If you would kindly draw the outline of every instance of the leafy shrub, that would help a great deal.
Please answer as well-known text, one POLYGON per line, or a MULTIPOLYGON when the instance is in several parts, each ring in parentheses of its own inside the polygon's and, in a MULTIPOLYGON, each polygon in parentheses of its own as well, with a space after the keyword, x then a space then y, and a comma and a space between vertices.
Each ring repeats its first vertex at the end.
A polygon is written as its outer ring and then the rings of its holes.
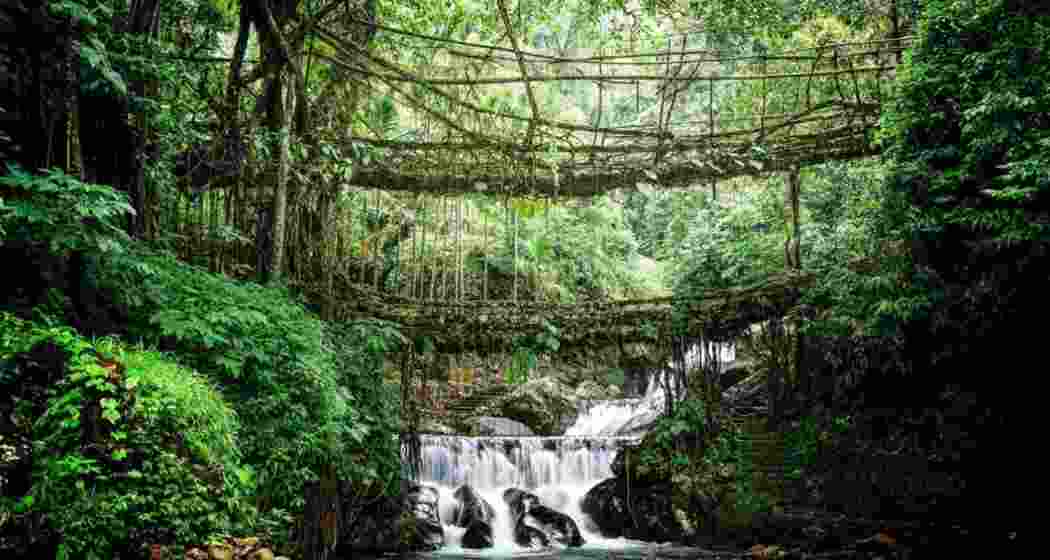
POLYGON ((681 253, 675 261, 672 271, 673 290, 676 296, 697 296, 706 291, 750 284, 783 269, 784 256, 782 246, 784 237, 775 232, 783 226, 783 217, 777 215, 776 202, 770 191, 746 193, 743 200, 731 207, 714 204, 708 204, 698 209, 692 221, 681 253), (756 228, 756 224, 764 224, 766 228, 756 228))
POLYGON ((0 233, 8 240, 16 239, 33 242, 47 242, 54 254, 67 254, 72 251, 120 252, 128 240, 127 236, 116 220, 134 211, 127 201, 126 195, 106 186, 86 183, 57 169, 48 170, 44 175, 34 175, 13 164, 8 164, 8 174, 0 177, 0 233))
POLYGON ((279 508, 294 512, 303 506, 303 483, 317 478, 320 466, 334 463, 343 477, 370 475, 379 479, 378 466, 388 459, 362 461, 371 445, 390 447, 372 430, 397 430, 389 419, 396 394, 382 392, 373 375, 388 341, 382 336, 372 341, 370 328, 331 331, 284 288, 233 281, 179 261, 170 255, 138 248, 100 267, 100 281, 127 309, 129 333, 140 340, 172 351, 181 361, 212 378, 244 423, 239 439, 246 463, 256 466, 260 509, 279 508), (349 348, 365 348, 365 354, 355 355, 349 348))
POLYGON ((399 350, 406 341, 395 324, 378 320, 363 320, 351 322, 327 325, 326 333, 334 358, 341 388, 354 409, 354 416, 347 429, 355 431, 355 436, 344 439, 351 444, 345 451, 352 459, 339 466, 341 475, 366 486, 379 486, 389 493, 400 493, 399 474, 401 470, 400 443, 391 435, 398 432, 400 425, 400 398, 398 384, 386 382, 384 378, 385 353, 399 350))
POLYGON ((109 558, 134 538, 158 538, 158 529, 179 542, 204 542, 209 536, 250 520, 240 497, 251 492, 251 473, 240 466, 240 452, 236 439, 239 421, 215 390, 198 374, 177 365, 159 353, 129 348, 109 339, 89 342, 65 327, 40 327, 0 313, 0 383, 14 400, 15 417, 32 442, 33 481, 30 493, 20 497, 17 509, 41 513, 62 538, 58 553, 60 558, 109 558), (17 389, 42 374, 49 378, 34 399, 17 389), (47 354, 60 357, 60 361, 41 360, 47 354))

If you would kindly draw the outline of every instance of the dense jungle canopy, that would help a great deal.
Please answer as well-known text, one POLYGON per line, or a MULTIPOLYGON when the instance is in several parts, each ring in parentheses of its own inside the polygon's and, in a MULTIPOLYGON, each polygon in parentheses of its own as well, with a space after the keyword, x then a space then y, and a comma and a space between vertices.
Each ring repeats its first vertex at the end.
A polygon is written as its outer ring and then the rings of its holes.
MULTIPOLYGON (((1037 363, 1050 238, 1050 14, 1036 3, 1017 0, 495 0, 17 0, 0 4, 0 249, 8 270, 0 323, 0 551, 36 548, 59 558, 109 558, 144 542, 202 543, 216 534, 258 534, 284 544, 304 510, 303 485, 330 474, 349 483, 361 502, 398 492, 402 466, 395 435, 449 396, 414 391, 448 372, 438 353, 502 351, 527 370, 571 347, 645 340, 657 348, 683 333, 718 341, 748 336, 750 324, 764 322, 767 345, 754 344, 774 423, 810 418, 820 427, 851 417, 850 443, 865 453, 912 454, 963 481, 922 508, 971 520, 988 511, 1007 512, 1028 481, 1009 471, 1032 418, 1018 378, 1037 363), (634 302, 659 314, 593 311, 634 302)), ((715 426, 717 378, 700 371, 687 381, 704 413, 683 405, 676 434, 715 426)), ((594 377, 615 382, 615 367, 603 367, 594 377)), ((1006 515, 989 522, 997 531, 1014 521, 1006 515)))

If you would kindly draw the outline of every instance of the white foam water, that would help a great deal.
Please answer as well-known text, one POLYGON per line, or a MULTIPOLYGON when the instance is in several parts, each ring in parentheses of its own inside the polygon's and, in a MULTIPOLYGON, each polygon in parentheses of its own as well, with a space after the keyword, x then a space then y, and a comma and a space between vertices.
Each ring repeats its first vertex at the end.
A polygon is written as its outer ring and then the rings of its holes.
MULTIPOLYGON (((642 436, 666 409, 666 403, 669 393, 671 398, 680 399, 685 396, 684 388, 675 385, 674 378, 666 370, 650 375, 646 392, 641 398, 594 401, 582 408, 580 416, 564 433, 568 436, 580 436, 619 435, 642 436)), ((706 356, 702 347, 694 345, 684 357, 686 369, 693 369, 699 367, 706 356)), ((735 345, 731 344, 716 345, 719 361, 724 364, 732 362, 736 359, 735 345)), ((672 368, 673 364, 668 363, 668 368, 672 368)))

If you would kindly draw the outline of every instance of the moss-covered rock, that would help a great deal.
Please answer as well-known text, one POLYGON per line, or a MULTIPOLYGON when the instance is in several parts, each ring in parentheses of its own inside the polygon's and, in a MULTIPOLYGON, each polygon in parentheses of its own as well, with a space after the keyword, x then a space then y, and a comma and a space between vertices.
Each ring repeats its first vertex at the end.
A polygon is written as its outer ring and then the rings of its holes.
POLYGON ((530 380, 516 387, 490 404, 480 409, 479 414, 508 418, 523 423, 539 435, 553 435, 559 430, 562 417, 575 412, 575 406, 571 396, 574 392, 566 384, 552 377, 545 377, 530 380))
POLYGON ((607 398, 607 388, 603 386, 596 381, 592 380, 585 380, 577 386, 574 395, 577 400, 598 400, 607 398))

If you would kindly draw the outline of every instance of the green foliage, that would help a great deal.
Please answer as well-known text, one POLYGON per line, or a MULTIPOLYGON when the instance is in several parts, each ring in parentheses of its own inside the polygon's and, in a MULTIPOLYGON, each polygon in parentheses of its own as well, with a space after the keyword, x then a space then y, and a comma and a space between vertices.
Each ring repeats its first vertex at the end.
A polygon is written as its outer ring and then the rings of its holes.
POLYGON ((529 348, 518 348, 513 352, 511 363, 508 367, 505 376, 505 382, 509 384, 520 384, 528 381, 529 372, 536 366, 536 353, 529 348))
POLYGON ((400 445, 390 435, 400 430, 400 398, 397 384, 384 381, 385 354, 402 350, 408 342, 400 332, 397 325, 379 320, 365 320, 327 325, 326 334, 335 357, 336 369, 340 375, 339 382, 349 403, 356 408, 354 423, 347 427, 360 433, 359 443, 349 445, 345 452, 355 459, 347 464, 338 465, 346 478, 368 487, 367 480, 391 493, 400 491, 398 476, 400 472, 400 445))
POLYGON ((786 461, 787 477, 795 479, 799 479, 802 475, 803 468, 813 463, 817 453, 819 437, 815 419, 811 417, 804 417, 797 428, 785 434, 784 438, 788 448, 786 461))
POLYGON ((688 236, 672 269, 673 288, 676 296, 698 296, 709 290, 752 284, 776 272, 783 270, 783 236, 777 232, 782 231, 783 216, 772 188, 760 191, 745 193, 740 201, 730 207, 717 204, 708 204, 698 209, 690 224, 688 236), (765 228, 755 228, 763 224, 765 228))
POLYGON ((849 416, 838 416, 832 419, 830 423, 824 426, 819 425, 815 418, 807 416, 801 419, 796 427, 784 434, 787 455, 785 459, 786 477, 797 480, 802 478, 806 469, 814 464, 817 457, 821 450, 829 446, 829 442, 847 432, 853 427, 853 418, 849 416))
POLYGON ((375 430, 392 429, 391 408, 395 395, 368 386, 374 382, 375 358, 388 348, 389 326, 378 330, 379 336, 353 330, 331 332, 283 288, 236 282, 177 261, 173 256, 137 249, 126 258, 116 259, 102 267, 100 281, 128 311, 130 333, 144 342, 172 350, 182 361, 213 379, 241 417, 244 427, 239 437, 247 464, 255 465, 259 495, 266 496, 274 506, 293 511, 303 505, 302 484, 316 477, 321 464, 338 465, 342 476, 384 477, 382 469, 391 462, 389 446, 375 430), (378 444, 379 451, 366 462, 354 461, 354 453, 378 444), (348 355, 346 348, 336 349, 343 339, 362 346, 363 355, 348 355))
POLYGON ((883 115, 884 142, 896 165, 891 187, 922 205, 921 213, 910 220, 912 232, 924 240, 949 237, 1007 242, 1050 238, 1050 226, 1024 210, 1036 207, 1050 189, 1050 125, 1043 116, 1050 112, 1050 71, 1037 55, 1050 47, 1050 27, 1045 18, 1029 17, 1005 0, 971 3, 943 0, 927 3, 919 39, 898 77, 901 93, 894 107, 883 115))
POLYGON ((671 414, 660 417, 647 435, 639 460, 639 466, 649 470, 660 470, 669 469, 673 471, 689 465, 698 459, 694 451, 705 448, 709 434, 703 401, 696 399, 687 399, 676 404, 671 414))
POLYGON ((514 351, 511 362, 505 374, 505 381, 509 384, 528 382, 529 372, 536 367, 537 357, 541 354, 550 354, 558 351, 560 347, 559 331, 556 326, 544 318, 540 318, 543 330, 537 333, 527 335, 517 336, 513 343, 514 351))
POLYGON ((647 292, 658 288, 660 279, 646 277, 638 265, 638 245, 633 234, 625 224, 623 206, 607 197, 599 197, 587 206, 566 208, 552 207, 547 211, 524 212, 525 219, 521 221, 519 235, 521 242, 519 270, 542 276, 549 273, 556 276, 558 296, 564 301, 572 301, 580 294, 587 294, 593 297, 614 297, 647 292))
POLYGON ((8 174, 0 178, 0 232, 7 230, 4 238, 48 243, 51 251, 57 254, 67 254, 72 251, 85 251, 108 253, 122 251, 129 238, 117 222, 125 214, 135 214, 124 195, 107 186, 85 183, 57 169, 48 170, 41 175, 34 175, 13 164, 8 164, 8 174))
MULTIPOLYGON (((55 344, 70 356, 65 375, 50 389, 45 411, 40 417, 27 419, 35 457, 32 489, 18 503, 18 508, 45 514, 51 526, 62 535, 65 554, 77 558, 107 558, 134 532, 161 528, 173 531, 179 543, 203 542, 209 536, 250 522, 251 514, 241 499, 252 491, 251 483, 238 474, 244 473, 236 437, 240 422, 215 389, 195 372, 182 368, 158 353, 132 349, 108 339, 90 342, 64 327, 40 327, 0 313, 0 364, 15 365, 17 356, 44 342, 55 344), (94 405, 101 407, 96 432, 101 438, 83 445, 88 421, 84 415, 94 405), (201 471, 219 472, 218 484, 205 482, 201 471)), ((6 371, 0 385, 11 382, 17 371, 6 371)))

